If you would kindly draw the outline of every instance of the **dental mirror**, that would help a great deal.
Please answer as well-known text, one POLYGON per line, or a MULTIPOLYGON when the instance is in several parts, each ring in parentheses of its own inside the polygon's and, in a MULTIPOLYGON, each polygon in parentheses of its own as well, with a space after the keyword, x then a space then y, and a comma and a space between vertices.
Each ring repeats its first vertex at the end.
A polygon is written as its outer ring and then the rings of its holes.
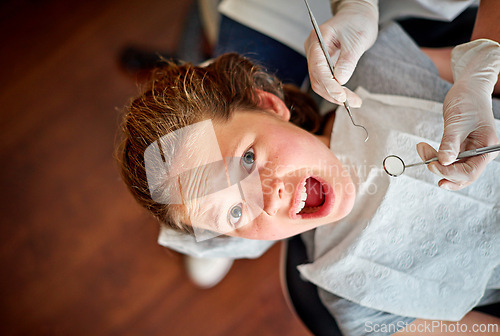
MULTIPOLYGON (((405 165, 404 161, 399 157, 395 155, 389 155, 384 159, 383 164, 384 169, 387 174, 394 177, 397 177, 404 173, 405 169, 407 168, 430 163, 438 160, 437 156, 426 161, 405 165)), ((480 155, 496 151, 500 151, 500 145, 494 145, 476 149, 470 150, 462 152, 457 156, 457 161, 461 159, 480 155)))

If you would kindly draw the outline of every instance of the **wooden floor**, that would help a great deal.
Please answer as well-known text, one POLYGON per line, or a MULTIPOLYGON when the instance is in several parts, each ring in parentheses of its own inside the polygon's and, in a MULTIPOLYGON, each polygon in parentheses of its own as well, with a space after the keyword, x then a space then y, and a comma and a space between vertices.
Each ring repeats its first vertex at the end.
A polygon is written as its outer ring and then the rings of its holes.
POLYGON ((0 4, 0 212, 0 335, 309 335, 306 330, 288 309, 281 293, 278 267, 279 247, 275 246, 259 260, 238 260, 227 277, 218 287, 203 291, 189 283, 182 266, 182 257, 156 245, 157 224, 137 206, 122 184, 112 156, 120 109, 137 90, 135 81, 118 67, 117 56, 124 45, 134 43, 161 50, 175 50, 192 1, 166 0, 133 0, 27 1, 5 1, 0 4))

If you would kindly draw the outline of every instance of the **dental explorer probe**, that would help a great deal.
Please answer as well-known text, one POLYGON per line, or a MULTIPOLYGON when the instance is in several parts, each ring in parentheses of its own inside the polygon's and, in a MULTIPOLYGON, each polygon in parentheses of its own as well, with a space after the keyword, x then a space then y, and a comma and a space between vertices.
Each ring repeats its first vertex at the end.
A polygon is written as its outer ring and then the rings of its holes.
MULTIPOLYGON (((333 62, 330 56, 316 20, 308 4, 307 0, 304 0, 315 32, 320 44, 322 50, 329 66, 331 73, 334 79, 334 67, 333 62)), ((351 112, 349 102, 348 104, 347 98, 344 103, 343 102, 344 106, 347 111, 353 125, 357 127, 363 128, 366 134, 365 143, 369 139, 369 135, 367 129, 363 126, 355 123, 351 112)))

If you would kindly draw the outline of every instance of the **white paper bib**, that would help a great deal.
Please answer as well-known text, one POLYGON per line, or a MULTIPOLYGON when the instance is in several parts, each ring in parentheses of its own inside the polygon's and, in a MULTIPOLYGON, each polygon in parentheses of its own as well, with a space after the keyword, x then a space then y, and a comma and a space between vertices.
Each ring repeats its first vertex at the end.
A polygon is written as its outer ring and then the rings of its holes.
MULTIPOLYGON (((345 110, 337 110, 331 141, 332 150, 350 170, 358 192, 353 211, 342 221, 315 229, 314 263, 298 266, 303 276, 320 287, 334 294, 364 306, 398 315, 428 319, 459 320, 479 302, 486 288, 500 288, 500 156, 488 166, 482 176, 472 185, 458 192, 445 191, 437 186, 438 178, 424 166, 409 168, 399 178, 390 177, 383 171, 382 162, 387 155, 394 154, 400 156, 407 164, 421 161, 415 149, 417 143, 424 141, 437 148, 442 135, 442 105, 434 102, 398 96, 371 94, 361 88, 356 91, 363 100, 363 107, 353 111, 356 122, 368 128, 370 140, 364 144, 364 132, 353 126, 345 110)), ((500 126, 497 120, 497 131, 500 126)))

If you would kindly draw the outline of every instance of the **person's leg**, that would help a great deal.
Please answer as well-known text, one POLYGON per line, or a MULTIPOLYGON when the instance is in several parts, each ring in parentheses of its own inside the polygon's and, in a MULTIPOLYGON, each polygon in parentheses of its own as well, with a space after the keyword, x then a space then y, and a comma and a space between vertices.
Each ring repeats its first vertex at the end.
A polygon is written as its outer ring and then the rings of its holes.
POLYGON ((470 41, 477 14, 477 5, 467 9, 463 12, 451 22, 440 21, 420 18, 409 18, 398 20, 400 25, 415 42, 419 47, 436 48, 455 46, 470 41))
POLYGON ((268 70, 285 83, 289 83, 294 84, 300 87, 307 75, 307 62, 304 56, 287 46, 277 41, 272 38, 239 23, 223 15, 221 21, 218 39, 215 49, 214 57, 229 52, 237 52, 264 66, 268 70))

